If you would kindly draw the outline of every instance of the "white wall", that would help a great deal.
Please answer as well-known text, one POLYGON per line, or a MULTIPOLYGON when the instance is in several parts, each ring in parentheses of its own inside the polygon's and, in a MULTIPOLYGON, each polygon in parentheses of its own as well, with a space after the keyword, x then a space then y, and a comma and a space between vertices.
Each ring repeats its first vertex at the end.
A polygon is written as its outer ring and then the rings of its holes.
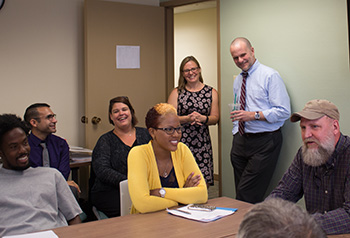
MULTIPOLYGON (((174 40, 175 58, 174 62, 175 72, 175 87, 178 85, 179 69, 181 62, 186 56, 193 55, 199 62, 201 66, 204 83, 209 85, 217 89, 217 27, 216 8, 210 8, 208 9, 200 10, 176 14, 174 16, 174 40)), ((214 174, 219 174, 218 151, 218 128, 216 124, 215 126, 209 126, 211 136, 214 158, 214 174)))
POLYGON ((22 117, 27 106, 36 102, 46 102, 50 104, 54 113, 58 114, 57 134, 65 138, 72 145, 84 145, 84 127, 80 119, 84 112, 83 38, 83 0, 11 0, 6 2, 0 13, 0 65, 1 79, 0 96, 1 106, 0 113, 15 113, 22 117))
MULTIPOLYGON (((0 113, 14 113, 22 117, 27 106, 36 102, 46 102, 51 105, 52 110, 58 115, 57 134, 67 139, 69 145, 85 146, 85 137, 84 126, 79 120, 84 114, 84 52, 83 18, 84 0, 7 0, 0 13, 0 78, 1 82, 0 91, 0 98, 1 104, 0 113)), ((115 1, 158 6, 159 0, 115 0, 115 1)))
MULTIPOLYGON (((333 102, 338 106, 341 116, 340 123, 341 131, 345 134, 350 134, 350 125, 347 121, 350 116, 349 101, 347 97, 350 86, 349 59, 346 5, 346 0, 302 0, 286 1, 266 0, 262 1, 256 0, 220 0, 221 46, 221 96, 222 114, 227 114, 227 103, 232 101, 232 93, 233 75, 237 75, 240 71, 235 65, 229 52, 230 43, 235 37, 244 36, 250 39, 255 49, 255 54, 260 62, 278 70, 284 80, 291 99, 292 112, 301 110, 307 101, 318 98, 327 99, 333 102)), ((297 150, 301 144, 299 124, 287 121, 283 129, 284 141, 278 164, 269 191, 274 188, 281 177, 290 164, 297 150)), ((229 155, 232 141, 232 125, 229 119, 225 120, 222 115, 222 145, 223 163, 222 169, 223 179, 223 195, 233 197, 235 194, 232 168, 229 155)))

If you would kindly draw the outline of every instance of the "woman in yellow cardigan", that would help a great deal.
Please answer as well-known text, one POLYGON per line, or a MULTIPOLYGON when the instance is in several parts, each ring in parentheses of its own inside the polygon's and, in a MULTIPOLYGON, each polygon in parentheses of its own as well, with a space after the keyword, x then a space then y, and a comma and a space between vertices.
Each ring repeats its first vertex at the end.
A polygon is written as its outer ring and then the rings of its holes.
POLYGON ((130 213, 144 213, 158 211, 181 204, 200 203, 206 203, 208 196, 205 181, 191 152, 186 145, 180 142, 182 132, 182 128, 178 119, 176 109, 171 105, 166 103, 162 103, 156 105, 147 112, 146 119, 146 125, 152 139, 148 144, 134 147, 129 153, 128 160, 128 177, 129 191, 133 205, 130 213))

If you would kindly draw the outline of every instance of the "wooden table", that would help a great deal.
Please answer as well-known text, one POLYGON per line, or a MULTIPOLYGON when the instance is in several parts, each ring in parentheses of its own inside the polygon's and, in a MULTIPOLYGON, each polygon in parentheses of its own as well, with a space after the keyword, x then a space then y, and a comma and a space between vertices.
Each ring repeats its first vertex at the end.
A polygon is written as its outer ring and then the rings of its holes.
POLYGON ((81 199, 88 200, 89 180, 90 172, 91 158, 92 157, 87 157, 86 159, 82 160, 74 160, 70 162, 71 173, 71 177, 73 181, 74 181, 80 186, 81 192, 80 196, 79 196, 81 199))
MULTIPOLYGON (((203 238, 208 237, 234 237, 237 233, 240 224, 245 213, 254 205, 226 197, 219 197, 221 198, 210 199, 207 204, 223 207, 238 208, 238 211, 234 214, 209 223, 204 223, 190 220, 174 216, 169 214, 165 211, 161 211, 152 213, 144 214, 130 215, 75 225, 53 229, 59 238, 71 238, 122 237, 134 238, 147 237, 159 237, 163 238, 176 237, 186 237, 191 238, 198 237, 203 238)), ((350 234, 339 235, 327 236, 331 238, 350 238, 350 234)))
POLYGON ((72 180, 79 184, 79 173, 78 175, 79 168, 91 165, 91 162, 92 150, 86 148, 73 146, 70 146, 70 166, 72 173, 72 180))
POLYGON ((91 164, 91 156, 89 159, 80 161, 79 160, 73 161, 70 162, 70 166, 72 174, 72 180, 79 184, 79 176, 78 172, 80 168, 86 166, 90 166, 91 164))
POLYGON ((223 207, 238 208, 238 211, 234 214, 209 223, 203 223, 182 218, 171 215, 164 211, 145 214, 130 215, 75 225, 67 227, 63 227, 54 229, 52 230, 61 238, 76 238, 117 237, 129 237, 133 238, 148 237, 190 237, 234 237, 238 229, 240 223, 244 215, 252 206, 251 204, 225 197, 208 200, 208 204, 223 207))

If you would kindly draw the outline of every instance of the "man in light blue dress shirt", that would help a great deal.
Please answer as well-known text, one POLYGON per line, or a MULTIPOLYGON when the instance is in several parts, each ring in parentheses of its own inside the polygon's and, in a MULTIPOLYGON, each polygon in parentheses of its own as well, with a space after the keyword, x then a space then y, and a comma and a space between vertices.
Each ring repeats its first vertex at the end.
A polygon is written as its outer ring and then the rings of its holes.
POLYGON ((282 144, 282 134, 280 130, 284 123, 290 116, 290 100, 286 88, 282 79, 277 71, 262 64, 255 58, 254 49, 246 38, 239 37, 232 41, 230 48, 230 52, 237 67, 242 69, 242 73, 237 76, 234 82, 233 89, 236 102, 238 102, 241 95, 242 77, 243 72, 248 74, 246 81, 246 106, 240 110, 232 111, 230 117, 233 123, 233 139, 231 151, 231 160, 234 170, 236 193, 236 199, 252 203, 257 203, 262 201, 271 179, 276 165, 282 144), (241 135, 238 131, 238 121, 244 122, 244 133, 241 135))

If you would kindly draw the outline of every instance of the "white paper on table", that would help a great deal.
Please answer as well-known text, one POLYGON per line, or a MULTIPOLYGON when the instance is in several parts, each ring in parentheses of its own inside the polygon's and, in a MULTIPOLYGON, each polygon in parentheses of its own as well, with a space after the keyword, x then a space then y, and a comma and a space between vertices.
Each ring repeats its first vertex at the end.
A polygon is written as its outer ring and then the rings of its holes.
POLYGON ((81 147, 73 146, 69 146, 69 151, 72 153, 92 153, 92 150, 90 149, 85 148, 81 147))
POLYGON ((188 207, 192 205, 193 204, 189 204, 189 205, 176 209, 167 209, 168 213, 177 216, 193 220, 204 222, 210 222, 232 214, 236 212, 237 210, 236 208, 232 208, 216 207, 213 211, 207 212, 209 211, 201 211, 188 209, 188 207), (185 211, 186 212, 181 212, 181 211, 185 211))
POLYGON ((60 238, 51 230, 47 231, 45 231, 32 233, 19 235, 5 236, 2 238, 60 238))

